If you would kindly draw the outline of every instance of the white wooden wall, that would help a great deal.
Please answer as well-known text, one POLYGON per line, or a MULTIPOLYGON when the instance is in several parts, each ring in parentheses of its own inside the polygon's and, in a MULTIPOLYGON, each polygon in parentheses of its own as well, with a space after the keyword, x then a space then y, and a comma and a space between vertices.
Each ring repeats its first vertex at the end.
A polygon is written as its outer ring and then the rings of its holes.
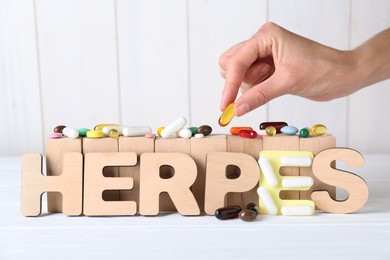
MULTIPOLYGON (((218 58, 221 53, 231 46, 253 35, 265 21, 273 21, 294 32, 339 49, 349 49, 355 47, 376 33, 390 26, 390 1, 384 0, 225 0, 9 0, 0 0, 0 155, 19 155, 25 152, 43 152, 43 141, 56 125, 63 124, 78 127, 91 127, 99 123, 119 123, 129 125, 149 125, 155 129, 183 115, 187 117, 190 125, 210 124, 218 132, 227 132, 218 126, 220 96, 224 82, 219 76, 218 58)), ((347 146, 366 153, 390 152, 390 136, 387 132, 390 127, 390 80, 361 91, 351 96, 326 103, 318 103, 286 95, 243 117, 234 119, 234 125, 249 125, 257 129, 260 122, 272 120, 282 120, 298 127, 310 126, 315 123, 324 123, 337 138, 338 146, 347 146)))

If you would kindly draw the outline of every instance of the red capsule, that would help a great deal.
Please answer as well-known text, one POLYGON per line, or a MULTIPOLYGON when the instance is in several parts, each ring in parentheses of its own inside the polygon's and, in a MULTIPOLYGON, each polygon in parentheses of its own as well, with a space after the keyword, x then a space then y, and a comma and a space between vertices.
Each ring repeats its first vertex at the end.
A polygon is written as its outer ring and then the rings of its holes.
POLYGON ((216 218, 221 219, 219 220, 224 220, 237 218, 239 214, 241 211, 241 207, 236 205, 234 206, 229 206, 217 209, 215 213, 216 218))
POLYGON ((264 130, 268 127, 271 126, 275 127, 277 133, 281 133, 281 128, 284 128, 282 127, 289 125, 285 122, 265 122, 261 123, 259 127, 261 129, 259 130, 264 130))
POLYGON ((230 133, 233 135, 239 135, 239 131, 242 130, 254 130, 250 127, 240 126, 242 127, 233 127, 230 129, 230 133))
POLYGON ((249 130, 240 130, 239 132, 239 136, 246 138, 255 138, 259 135, 255 132, 257 131, 249 130))

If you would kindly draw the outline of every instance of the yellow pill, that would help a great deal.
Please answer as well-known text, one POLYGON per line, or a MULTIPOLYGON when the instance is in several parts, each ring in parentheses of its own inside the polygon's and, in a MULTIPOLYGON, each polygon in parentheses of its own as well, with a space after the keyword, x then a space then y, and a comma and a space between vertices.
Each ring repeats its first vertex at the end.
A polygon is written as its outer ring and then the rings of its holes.
POLYGON ((118 138, 119 136, 119 131, 116 129, 112 129, 108 132, 108 136, 114 138, 118 138))
POLYGON ((270 126, 266 128, 265 131, 268 136, 274 136, 277 132, 276 128, 272 126, 270 126))
POLYGON ((225 126, 229 124, 235 115, 234 110, 235 105, 234 103, 230 103, 223 112, 220 117, 218 122, 220 126, 224 127, 225 126))
POLYGON ((104 136, 103 132, 99 130, 90 130, 92 131, 88 131, 86 134, 86 137, 91 138, 103 138, 104 136))
POLYGON ((94 129, 95 130, 102 130, 104 127, 109 126, 120 126, 117 124, 99 124, 95 126, 94 129))
POLYGON ((166 127, 162 126, 158 128, 157 132, 158 136, 162 137, 161 136, 161 134, 162 130, 166 127))
POLYGON ((318 136, 323 135, 327 133, 327 127, 324 125, 320 124, 316 124, 311 127, 310 131, 314 136, 318 136))

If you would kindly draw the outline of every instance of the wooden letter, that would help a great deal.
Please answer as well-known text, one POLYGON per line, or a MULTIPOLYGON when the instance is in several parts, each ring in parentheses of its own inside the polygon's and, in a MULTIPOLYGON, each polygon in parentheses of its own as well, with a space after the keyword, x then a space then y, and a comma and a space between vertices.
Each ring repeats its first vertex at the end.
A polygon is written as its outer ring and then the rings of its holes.
POLYGON ((205 214, 214 215, 216 209, 224 206, 225 197, 228 192, 245 192, 250 190, 255 187, 259 180, 260 172, 259 166, 254 158, 247 154, 241 153, 211 152, 207 154, 206 184, 205 191, 205 214), (240 174, 238 178, 232 179, 228 179, 226 176, 226 170, 229 165, 237 166, 240 170, 240 174))
POLYGON ((336 169, 331 166, 331 163, 336 160, 343 160, 350 167, 358 168, 364 166, 364 159, 360 153, 352 149, 340 148, 335 148, 331 149, 328 149, 321 152, 314 158, 312 169, 315 176, 321 181, 327 184, 336 186, 348 190, 349 196, 346 200, 342 201, 333 200, 329 195, 327 191, 314 191, 311 196, 312 199, 318 208, 326 212, 335 213, 352 213, 364 206, 368 199, 368 187, 365 181, 360 177, 352 173, 336 169))
POLYGON ((37 216, 41 214, 41 195, 45 192, 59 192, 62 194, 63 202, 62 209, 64 214, 72 216, 81 215, 82 211, 82 177, 83 161, 81 153, 65 153, 63 160, 63 167, 62 174, 58 176, 44 176, 42 173, 42 155, 38 153, 28 153, 23 156, 22 161, 22 178, 21 201, 21 211, 24 216, 37 216))
POLYGON ((159 197, 161 192, 167 192, 170 196, 178 212, 183 215, 200 215, 200 210, 194 196, 190 190, 191 185, 195 182, 197 175, 197 169, 194 160, 188 155, 180 153, 145 153, 141 155, 140 184, 140 215, 157 215, 159 212, 159 197), (172 177, 164 179, 160 177, 160 171, 162 166, 170 166, 174 168, 174 173, 172 177))
POLYGON ((110 152, 106 153, 85 153, 85 160, 84 185, 84 214, 89 216, 98 215, 136 215, 136 202, 132 201, 107 201, 103 200, 103 191, 108 190, 127 190, 133 188, 133 179, 129 177, 107 177, 103 176, 103 168, 107 166, 133 166, 137 164, 137 154, 133 152, 124 152, 120 153, 116 152, 110 152))

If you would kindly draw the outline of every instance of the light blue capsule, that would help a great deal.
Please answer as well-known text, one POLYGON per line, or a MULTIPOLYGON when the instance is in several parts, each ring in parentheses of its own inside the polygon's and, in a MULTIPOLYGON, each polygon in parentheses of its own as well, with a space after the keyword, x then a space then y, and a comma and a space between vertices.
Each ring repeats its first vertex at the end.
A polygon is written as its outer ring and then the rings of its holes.
POLYGON ((298 129, 296 127, 288 125, 289 126, 283 126, 285 127, 281 128, 281 132, 284 134, 289 135, 295 135, 298 131, 298 129))

